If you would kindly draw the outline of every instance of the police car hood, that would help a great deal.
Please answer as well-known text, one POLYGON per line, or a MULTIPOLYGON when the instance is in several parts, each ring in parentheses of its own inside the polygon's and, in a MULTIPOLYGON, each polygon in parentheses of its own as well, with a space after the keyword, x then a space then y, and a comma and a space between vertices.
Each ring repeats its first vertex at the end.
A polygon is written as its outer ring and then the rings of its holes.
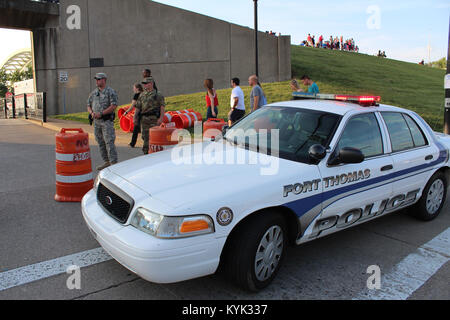
POLYGON ((156 199, 164 202, 174 208, 190 203, 212 200, 224 194, 241 194, 249 190, 248 196, 259 193, 254 191, 261 188, 272 188, 281 194, 283 185, 287 181, 291 181, 293 172, 303 173, 311 166, 262 154, 236 147, 230 148, 216 154, 206 151, 208 143, 191 145, 191 153, 181 158, 177 158, 177 152, 169 150, 135 158, 115 165, 108 168, 112 172, 138 187, 156 199), (238 162, 238 156, 245 156, 245 163, 238 162), (218 163, 217 159, 223 159, 224 164, 218 163), (253 162, 248 161, 253 157, 253 162))

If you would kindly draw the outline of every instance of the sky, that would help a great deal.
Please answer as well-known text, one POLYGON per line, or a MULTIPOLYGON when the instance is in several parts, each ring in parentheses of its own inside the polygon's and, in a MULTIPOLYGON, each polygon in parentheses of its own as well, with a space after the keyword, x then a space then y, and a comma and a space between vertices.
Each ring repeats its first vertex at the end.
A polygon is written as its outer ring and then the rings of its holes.
MULTIPOLYGON (((423 59, 428 63, 428 46, 431 46, 430 59, 434 61, 447 56, 449 28, 450 1, 446 0, 332 0, 258 0, 258 30, 263 31, 272 31, 286 35, 291 35, 291 43, 297 44, 306 39, 308 33, 316 36, 316 41, 321 34, 327 39, 332 35, 346 38, 353 38, 363 53, 375 54, 380 50, 385 51, 389 58, 417 63, 423 59)), ((241 25, 254 28, 253 8, 254 2, 250 0, 197 0, 193 1, 179 0, 156 0, 158 2, 203 14, 241 25)))
MULTIPOLYGON (((319 0, 312 1, 295 0, 258 0, 259 31, 272 31, 286 35, 291 35, 291 43, 297 44, 306 39, 308 33, 315 35, 317 40, 320 35, 329 40, 330 35, 354 39, 361 52, 373 55, 380 50, 385 51, 389 58, 417 63, 423 59, 427 62, 434 61, 447 56, 449 31, 450 1, 446 0, 319 0)), ((158 0, 157 2, 181 8, 244 26, 253 28, 254 24, 253 8, 254 2, 250 0, 158 0)), ((16 50, 31 47, 29 32, 16 30, 0 29, 0 38, 2 42, 0 49, 0 63, 16 50)))
POLYGON ((29 31, 6 29, 0 29, 0 38, 2 43, 0 47, 0 66, 4 61, 6 59, 16 51, 27 48, 31 48, 31 34, 29 31))

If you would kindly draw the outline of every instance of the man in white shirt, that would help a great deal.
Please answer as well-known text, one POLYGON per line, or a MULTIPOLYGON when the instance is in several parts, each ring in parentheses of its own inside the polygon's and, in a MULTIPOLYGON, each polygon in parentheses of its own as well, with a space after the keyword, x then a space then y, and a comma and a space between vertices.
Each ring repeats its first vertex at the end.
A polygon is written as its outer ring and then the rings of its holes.
POLYGON ((231 81, 231 87, 233 88, 230 101, 231 110, 228 115, 228 122, 229 126, 230 126, 242 118, 245 114, 245 105, 244 94, 242 90, 239 86, 240 82, 239 78, 233 78, 231 81))

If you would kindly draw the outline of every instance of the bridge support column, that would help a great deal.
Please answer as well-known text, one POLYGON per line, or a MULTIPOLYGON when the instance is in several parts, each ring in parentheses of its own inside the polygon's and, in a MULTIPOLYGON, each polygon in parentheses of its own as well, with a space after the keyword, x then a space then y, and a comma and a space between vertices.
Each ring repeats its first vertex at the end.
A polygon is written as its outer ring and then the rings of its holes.
POLYGON ((46 92, 47 98, 47 110, 48 114, 59 114, 58 97, 58 87, 57 62, 57 54, 56 50, 57 46, 57 28, 41 28, 33 30, 33 40, 35 64, 36 68, 35 72, 36 76, 36 84, 37 92, 46 92))

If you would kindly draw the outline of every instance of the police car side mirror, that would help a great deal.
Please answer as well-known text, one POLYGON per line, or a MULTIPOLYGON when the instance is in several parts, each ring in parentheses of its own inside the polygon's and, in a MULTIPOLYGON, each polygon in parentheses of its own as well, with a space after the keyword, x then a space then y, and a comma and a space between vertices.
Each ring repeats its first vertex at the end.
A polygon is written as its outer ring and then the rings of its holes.
POLYGON ((330 160, 328 162, 329 165, 350 164, 356 164, 360 163, 364 161, 364 156, 362 152, 358 149, 349 147, 345 147, 336 152, 335 152, 330 156, 330 160))
POLYGON ((319 144, 315 144, 310 147, 308 152, 310 157, 313 162, 317 163, 321 161, 326 156, 327 152, 326 153, 326 148, 319 144))
POLYGON ((225 136, 226 132, 228 131, 229 127, 228 125, 224 125, 222 129, 222 136, 225 136))

